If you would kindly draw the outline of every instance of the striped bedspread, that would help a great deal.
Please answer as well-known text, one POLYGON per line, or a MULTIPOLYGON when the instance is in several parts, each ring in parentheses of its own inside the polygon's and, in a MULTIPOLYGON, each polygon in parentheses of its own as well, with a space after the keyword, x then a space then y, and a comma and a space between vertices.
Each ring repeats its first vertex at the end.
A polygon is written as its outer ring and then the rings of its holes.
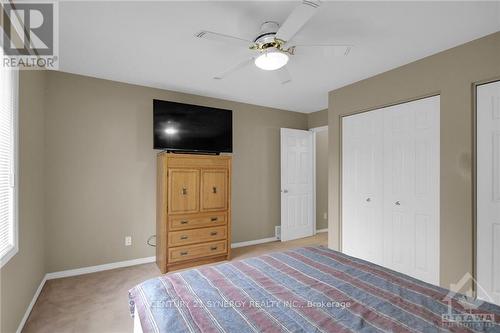
POLYGON ((129 291, 132 314, 136 308, 144 332, 294 332, 494 332, 500 332, 500 307, 487 303, 469 301, 462 295, 454 295, 448 291, 381 267, 322 247, 307 247, 273 253, 253 258, 164 275, 144 282, 129 291))

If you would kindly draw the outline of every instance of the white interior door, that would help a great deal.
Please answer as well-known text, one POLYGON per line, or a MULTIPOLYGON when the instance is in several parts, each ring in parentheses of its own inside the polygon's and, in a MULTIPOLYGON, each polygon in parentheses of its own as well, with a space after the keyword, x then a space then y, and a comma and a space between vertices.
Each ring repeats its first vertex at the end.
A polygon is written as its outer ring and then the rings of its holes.
POLYGON ((439 112, 440 108, 439 97, 433 97, 402 104, 342 118, 342 252, 373 262, 434 284, 439 284, 439 171, 439 112))
POLYGON ((301 130, 282 128, 281 131, 281 240, 285 241, 314 235, 313 200, 313 132, 301 130))
POLYGON ((479 298, 500 305, 500 82, 495 82, 477 87, 477 280, 478 284, 477 293, 479 298))

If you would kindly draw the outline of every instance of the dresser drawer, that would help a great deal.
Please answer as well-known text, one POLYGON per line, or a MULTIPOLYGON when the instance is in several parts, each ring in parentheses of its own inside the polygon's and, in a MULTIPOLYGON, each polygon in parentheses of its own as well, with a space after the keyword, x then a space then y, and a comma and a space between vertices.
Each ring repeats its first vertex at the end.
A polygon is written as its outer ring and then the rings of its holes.
POLYGON ((223 240, 224 241, 219 241, 207 243, 171 248, 168 249, 168 259, 169 263, 179 262, 180 261, 199 258, 215 255, 221 254, 225 254, 227 251, 226 245, 227 241, 223 240))
POLYGON ((171 216, 168 218, 170 231, 176 230, 180 230, 196 228, 212 226, 221 226, 226 225, 226 213, 213 213, 211 214, 182 215, 176 216, 171 216))
POLYGON ((173 231, 168 234, 168 246, 171 247, 196 243, 200 243, 205 242, 226 239, 227 235, 225 225, 220 227, 213 227, 197 229, 186 230, 180 231, 173 231))

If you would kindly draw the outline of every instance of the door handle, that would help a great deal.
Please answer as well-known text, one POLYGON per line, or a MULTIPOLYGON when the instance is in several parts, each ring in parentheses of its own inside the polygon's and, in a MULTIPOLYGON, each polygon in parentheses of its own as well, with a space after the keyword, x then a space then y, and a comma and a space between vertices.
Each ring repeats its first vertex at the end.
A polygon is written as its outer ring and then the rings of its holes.
POLYGON ((181 192, 182 195, 187 195, 187 188, 184 186, 183 185, 181 192))
POLYGON ((284 194, 288 193, 288 191, 286 188, 284 191, 283 189, 283 193, 286 193, 284 194))
POLYGON ((212 191, 212 193, 216 194, 217 192, 217 187, 213 186, 212 191))
POLYGON ((371 198, 367 197, 369 198, 366 198, 366 202, 371 202, 371 198))
POLYGON ((400 201, 396 201, 395 204, 395 205, 400 206, 401 205, 400 201))

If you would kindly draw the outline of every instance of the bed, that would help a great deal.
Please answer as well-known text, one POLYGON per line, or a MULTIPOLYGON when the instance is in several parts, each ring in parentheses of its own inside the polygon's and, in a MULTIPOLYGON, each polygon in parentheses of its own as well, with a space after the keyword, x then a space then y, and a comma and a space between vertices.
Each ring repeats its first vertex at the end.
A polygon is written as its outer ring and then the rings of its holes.
POLYGON ((135 331, 140 332, 268 332, 429 332, 500 332, 500 307, 489 303, 471 300, 462 295, 423 282, 365 261, 322 247, 304 247, 241 260, 164 275, 144 282, 129 291, 130 308, 135 320, 135 331))

